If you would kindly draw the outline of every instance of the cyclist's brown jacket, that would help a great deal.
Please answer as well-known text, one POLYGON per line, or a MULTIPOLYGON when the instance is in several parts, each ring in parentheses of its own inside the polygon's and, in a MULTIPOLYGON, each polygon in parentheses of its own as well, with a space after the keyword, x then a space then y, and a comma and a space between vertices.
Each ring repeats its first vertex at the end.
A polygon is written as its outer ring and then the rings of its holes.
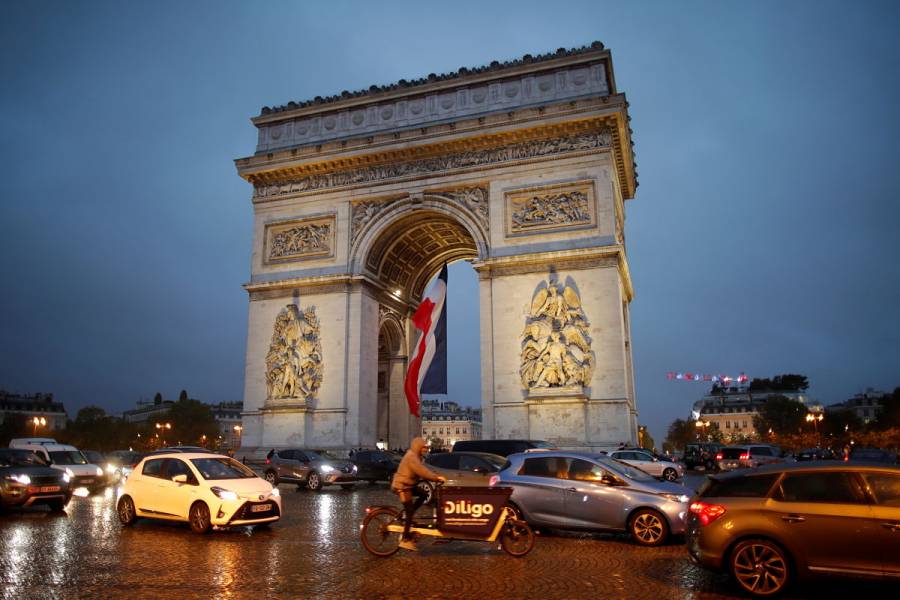
POLYGON ((439 476, 423 464, 420 453, 422 448, 427 444, 422 437, 417 437, 412 440, 410 449, 405 454, 392 480, 391 489, 395 491, 412 488, 421 479, 425 479, 433 481, 437 481, 439 476))

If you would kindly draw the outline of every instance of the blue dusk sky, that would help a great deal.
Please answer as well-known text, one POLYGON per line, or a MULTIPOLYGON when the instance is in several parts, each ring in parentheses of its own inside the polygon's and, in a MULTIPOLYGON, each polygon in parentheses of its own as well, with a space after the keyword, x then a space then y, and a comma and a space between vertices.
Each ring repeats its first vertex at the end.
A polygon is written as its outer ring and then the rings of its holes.
MULTIPOLYGON (((627 202, 627 249, 636 295, 631 307, 638 418, 660 442, 670 421, 685 416, 709 384, 668 381, 670 371, 768 376, 798 372, 810 377, 812 396, 827 405, 869 388, 889 390, 900 384, 900 147, 900 2, 763 1, 749 2, 232 2, 57 2, 8 0, 0 8, 0 356, 0 389, 21 393, 52 392, 73 415, 89 403, 117 413, 158 392, 175 399, 181 389, 206 402, 242 400, 248 299, 241 285, 250 279, 252 187, 237 176, 232 160, 253 154, 257 135, 249 120, 263 107, 332 94, 602 41, 612 52, 617 86, 629 99, 641 183, 635 198, 627 202)), ((464 262, 450 270, 450 398, 469 405, 480 403, 477 294, 474 271, 464 262)))

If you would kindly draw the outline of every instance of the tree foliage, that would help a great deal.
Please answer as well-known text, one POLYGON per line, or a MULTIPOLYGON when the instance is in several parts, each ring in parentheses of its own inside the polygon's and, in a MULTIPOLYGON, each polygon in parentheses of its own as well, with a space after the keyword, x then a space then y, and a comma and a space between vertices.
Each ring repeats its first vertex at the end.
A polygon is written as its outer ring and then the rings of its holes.
POLYGON ((763 435, 770 430, 774 433, 780 435, 797 433, 801 431, 807 412, 806 407, 801 403, 786 397, 774 395, 768 398, 766 402, 760 409, 758 415, 753 418, 753 423, 756 431, 763 435))
POLYGON ((31 431, 29 430, 25 414, 11 413, 6 414, 2 423, 0 423, 0 447, 7 447, 10 441, 15 438, 31 436, 31 431))
POLYGON ((875 425, 875 429, 884 430, 892 428, 900 428, 900 387, 894 389, 891 395, 881 400, 881 408, 877 415, 875 425))
POLYGON ((670 425, 668 429, 664 445, 665 448, 671 451, 678 450, 683 450, 686 444, 696 441, 696 429, 694 421, 690 421, 681 419, 675 419, 670 425))
POLYGON ((791 392, 799 392, 807 390, 809 386, 808 378, 806 376, 797 374, 783 374, 770 378, 755 378, 751 380, 749 388, 751 392, 756 391, 791 392))
POLYGON ((173 445, 179 442, 186 445, 199 445, 204 435, 209 439, 215 439, 220 431, 210 407, 196 400, 185 398, 174 403, 171 407, 165 420, 172 424, 172 429, 164 432, 166 445, 173 445))

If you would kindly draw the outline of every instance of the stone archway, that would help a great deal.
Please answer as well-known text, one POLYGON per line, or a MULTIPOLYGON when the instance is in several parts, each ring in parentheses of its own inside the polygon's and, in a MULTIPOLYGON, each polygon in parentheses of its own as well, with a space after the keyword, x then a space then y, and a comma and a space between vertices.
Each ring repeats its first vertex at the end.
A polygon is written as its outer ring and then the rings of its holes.
POLYGON ((420 425, 407 414, 401 387, 412 334, 408 321, 431 277, 447 262, 469 259, 478 274, 483 436, 495 438, 545 438, 567 448, 602 449, 637 440, 628 307, 633 295, 625 247, 625 200, 634 197, 636 182, 625 97, 616 91, 609 51, 598 45, 354 93, 264 110, 253 121, 260 133, 255 155, 235 161, 240 175, 253 184, 254 236, 251 281, 245 285, 250 297, 242 440, 249 447, 309 446, 339 449, 373 445, 386 434, 390 446, 406 446, 420 425))

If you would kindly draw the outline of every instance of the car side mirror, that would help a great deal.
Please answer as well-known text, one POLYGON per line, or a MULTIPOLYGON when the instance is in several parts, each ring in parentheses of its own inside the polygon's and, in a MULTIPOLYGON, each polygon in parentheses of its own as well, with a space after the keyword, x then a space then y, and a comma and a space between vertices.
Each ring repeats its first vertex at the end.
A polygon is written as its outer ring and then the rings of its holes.
POLYGON ((183 484, 188 482, 188 475, 184 474, 177 474, 172 477, 172 481, 176 483, 183 484))
POLYGON ((609 486, 614 486, 618 485, 618 481, 613 477, 609 475, 604 475, 598 480, 601 484, 609 486))

